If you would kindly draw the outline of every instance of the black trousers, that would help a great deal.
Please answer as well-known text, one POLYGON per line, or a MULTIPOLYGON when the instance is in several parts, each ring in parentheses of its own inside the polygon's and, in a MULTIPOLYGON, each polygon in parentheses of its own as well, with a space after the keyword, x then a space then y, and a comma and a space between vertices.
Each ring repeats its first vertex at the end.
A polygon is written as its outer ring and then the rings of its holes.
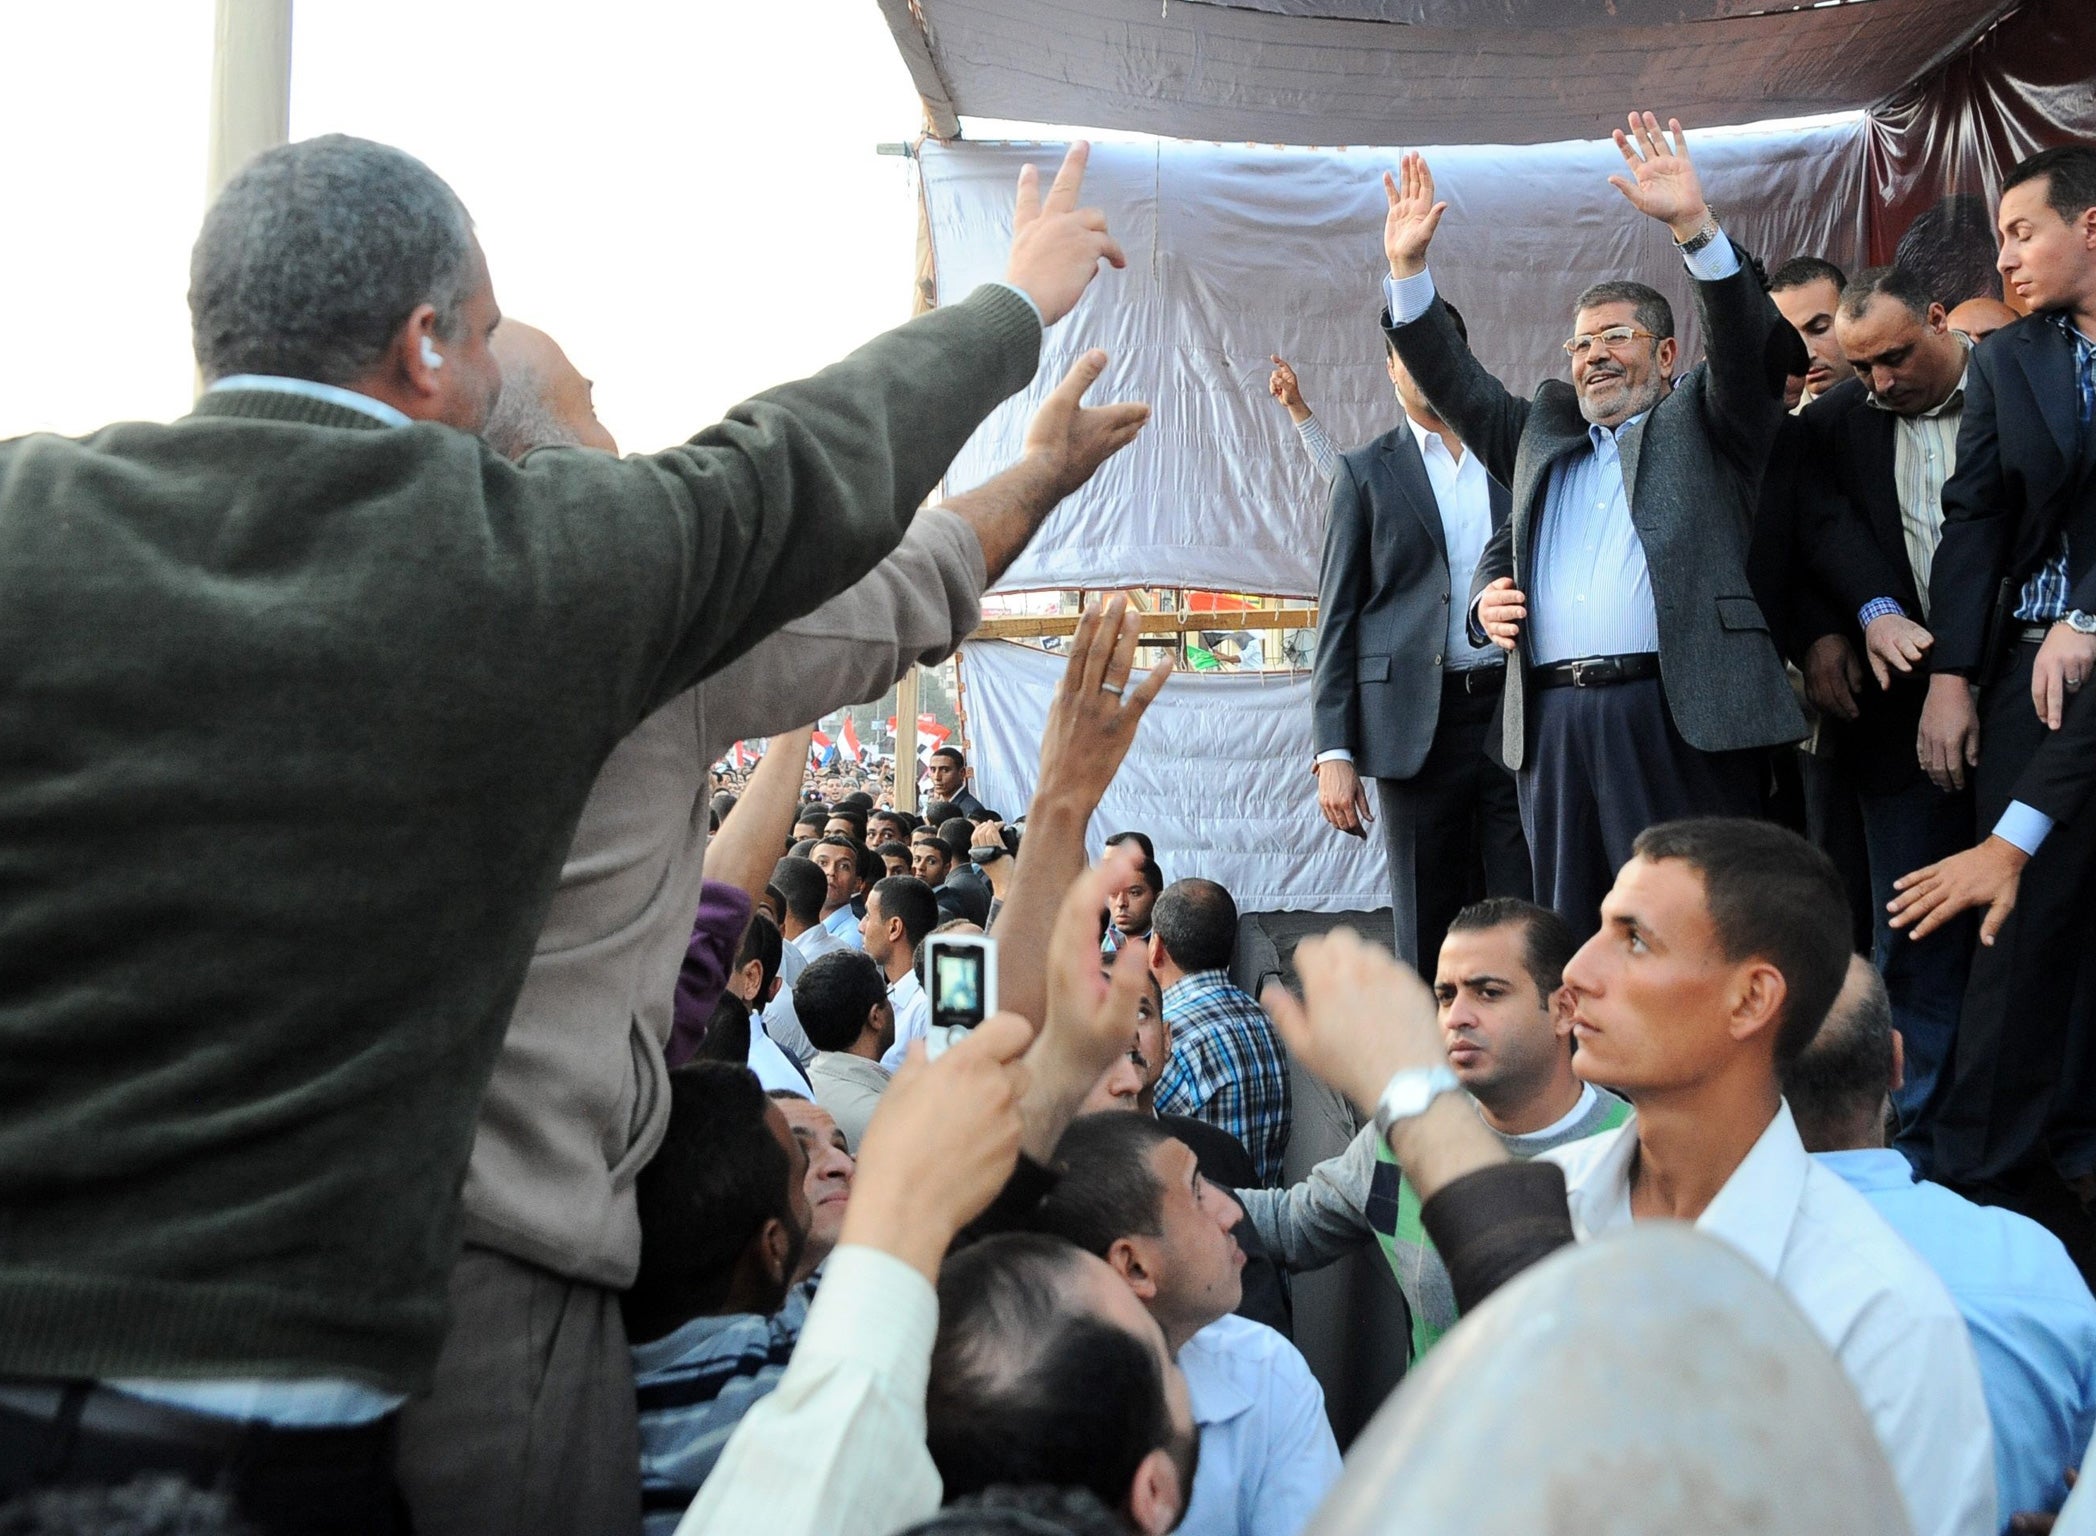
POLYGON ((1500 696, 1498 692, 1467 693, 1461 674, 1450 674, 1443 688, 1436 733, 1419 771, 1410 778, 1375 780, 1392 893, 1393 920, 1398 953, 1431 983, 1441 942, 1460 908, 1487 895, 1531 898, 1531 868, 1512 776, 1486 756, 1486 742, 1500 696))
MULTIPOLYGON (((1934 1177, 1974 1199, 2021 1210, 2060 1235, 2086 1277, 2096 1278, 2096 1226, 2060 1180, 2096 1172, 2096 814, 2056 825, 2020 878, 2017 906, 1992 946, 1976 947, 1950 1070, 1937 1113, 1934 1177)), ((2013 795, 2013 785, 2047 731, 2031 706, 2030 683, 2037 645, 2018 644, 1980 696, 1981 758, 1977 775, 1978 832, 1989 832, 2013 795)))
POLYGON ((1536 900, 1557 910, 1582 943, 1599 928, 1599 907, 1639 833, 1654 823, 1691 816, 1762 814, 1762 751, 1705 753, 1688 746, 1673 724, 1659 678, 1601 687, 1533 689, 1528 694, 1530 726, 1525 763, 1516 778, 1533 863, 1536 900))
POLYGON ((46 1489, 118 1487, 145 1475, 176 1478, 195 1487, 225 1494, 249 1527, 262 1536, 406 1536, 411 1528, 394 1480, 394 1424, 392 1418, 350 1429, 278 1429, 263 1425, 231 1425, 174 1409, 156 1410, 175 1433, 133 1424, 119 1431, 95 1426, 94 1406, 118 1395, 88 1383, 74 1384, 55 1413, 0 1404, 0 1502, 46 1489), (196 1430, 195 1438, 184 1438, 183 1428, 196 1430))

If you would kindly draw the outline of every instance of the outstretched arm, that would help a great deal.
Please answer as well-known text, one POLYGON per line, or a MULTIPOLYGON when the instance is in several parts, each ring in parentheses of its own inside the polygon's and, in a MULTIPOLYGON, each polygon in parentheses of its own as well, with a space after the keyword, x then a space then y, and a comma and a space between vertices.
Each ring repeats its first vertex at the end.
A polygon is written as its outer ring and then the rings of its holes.
POLYGON ((1427 266, 1427 250, 1448 206, 1437 199, 1434 179, 1422 155, 1406 152, 1397 175, 1383 174, 1388 206, 1383 240, 1390 280, 1385 289, 1391 323, 1386 332, 1404 364, 1439 413, 1497 481, 1510 486, 1519 439, 1530 404, 1513 396, 1477 362, 1438 299, 1427 266))

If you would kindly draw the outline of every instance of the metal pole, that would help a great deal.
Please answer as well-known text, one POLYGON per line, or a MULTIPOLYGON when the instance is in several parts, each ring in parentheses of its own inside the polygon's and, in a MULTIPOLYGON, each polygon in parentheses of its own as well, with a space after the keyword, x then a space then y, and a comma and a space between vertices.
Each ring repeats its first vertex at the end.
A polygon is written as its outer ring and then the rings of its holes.
POLYGON ((255 154, 288 141, 293 0, 216 0, 215 34, 206 197, 213 198, 231 176, 255 154))
POLYGON ((895 808, 913 813, 919 811, 918 780, 915 767, 918 740, 919 686, 919 668, 913 664, 897 683, 897 722, 895 750, 895 808))

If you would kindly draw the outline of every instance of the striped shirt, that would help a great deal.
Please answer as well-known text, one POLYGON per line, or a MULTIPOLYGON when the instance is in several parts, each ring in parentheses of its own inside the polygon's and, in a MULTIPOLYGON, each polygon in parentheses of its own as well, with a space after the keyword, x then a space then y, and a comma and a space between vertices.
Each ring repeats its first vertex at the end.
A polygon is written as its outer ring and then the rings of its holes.
POLYGON ((744 1313, 695 1318, 661 1339, 632 1347, 640 1439, 644 1528, 648 1536, 669 1536, 719 1459, 728 1439, 751 1407, 774 1390, 787 1369, 813 1297, 813 1280, 793 1289, 780 1312, 772 1316, 744 1313))
MULTIPOLYGON (((1941 499, 1944 483, 1955 470, 1957 437, 1963 413, 1965 377, 1962 371, 1958 384, 1941 405, 1916 415, 1895 416, 1895 483, 1905 546, 1925 618, 1929 609, 1929 588, 1934 554, 1941 538, 1943 519, 1941 499)), ((1874 394, 1868 396, 1871 406, 1884 409, 1874 394)))
MULTIPOLYGON (((2025 583, 2015 617, 2027 623, 2052 623, 2067 611, 2070 590, 2067 538, 2064 528, 2056 537, 2054 550, 2025 583)), ((2074 347, 2079 426, 2084 437, 2091 429, 2092 418, 2096 418, 2096 345, 2075 326, 2069 312, 2059 311, 2052 316, 2074 347)))
POLYGON ((1271 1023, 1253 998, 1229 982, 1225 971, 1211 970, 1189 974, 1163 991, 1163 1010, 1170 1032, 1170 1059, 1155 1088, 1157 1113, 1191 1116, 1231 1132, 1249 1152, 1262 1185, 1277 1183, 1290 1130, 1290 1088, 1285 1052, 1271 1023))

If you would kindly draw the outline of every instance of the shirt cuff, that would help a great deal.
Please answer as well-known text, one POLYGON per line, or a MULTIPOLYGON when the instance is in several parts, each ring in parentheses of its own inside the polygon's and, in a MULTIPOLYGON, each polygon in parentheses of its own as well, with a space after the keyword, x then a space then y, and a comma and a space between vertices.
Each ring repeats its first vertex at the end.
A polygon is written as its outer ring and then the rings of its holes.
POLYGON ((1323 764, 1329 761, 1340 761, 1351 763, 1355 760, 1350 749, 1336 748, 1319 752, 1314 759, 1314 766, 1323 764))
POLYGON ((2053 818, 2022 801, 2012 801, 1995 825, 1993 835, 2007 841, 2028 855, 2035 855, 2055 824, 2053 818))
POLYGON ((1429 268, 1403 279, 1385 276, 1384 284, 1386 304, 1394 326, 1402 326, 1419 318, 1431 304, 1437 291, 1429 268))
POLYGON ((1465 621, 1466 634, 1473 647, 1482 647, 1494 644, 1491 636, 1483 629, 1479 617, 1479 611, 1483 594, 1481 593, 1467 606, 1465 621))
POLYGON ((825 1265, 824 1277, 793 1353, 795 1361, 848 1360, 881 1378, 897 1399, 923 1406, 938 1317, 937 1294, 917 1268, 882 1250, 856 1244, 837 1247, 825 1265))
POLYGON ((1044 331, 1047 327, 1037 303, 1023 290, 1008 282, 996 281, 989 285, 1002 287, 1016 294, 1025 302, 1044 331))
POLYGON ((1694 253, 1684 252, 1683 258, 1690 275, 1701 281, 1718 281, 1736 274, 1741 269, 1738 255, 1729 238, 1721 231, 1709 244, 1694 253))
POLYGON ((1888 597, 1880 597, 1865 604, 1859 611, 1858 618, 1859 628, 1867 628, 1872 621, 1880 617, 1891 616, 1906 617, 1904 607, 1897 601, 1888 597))

